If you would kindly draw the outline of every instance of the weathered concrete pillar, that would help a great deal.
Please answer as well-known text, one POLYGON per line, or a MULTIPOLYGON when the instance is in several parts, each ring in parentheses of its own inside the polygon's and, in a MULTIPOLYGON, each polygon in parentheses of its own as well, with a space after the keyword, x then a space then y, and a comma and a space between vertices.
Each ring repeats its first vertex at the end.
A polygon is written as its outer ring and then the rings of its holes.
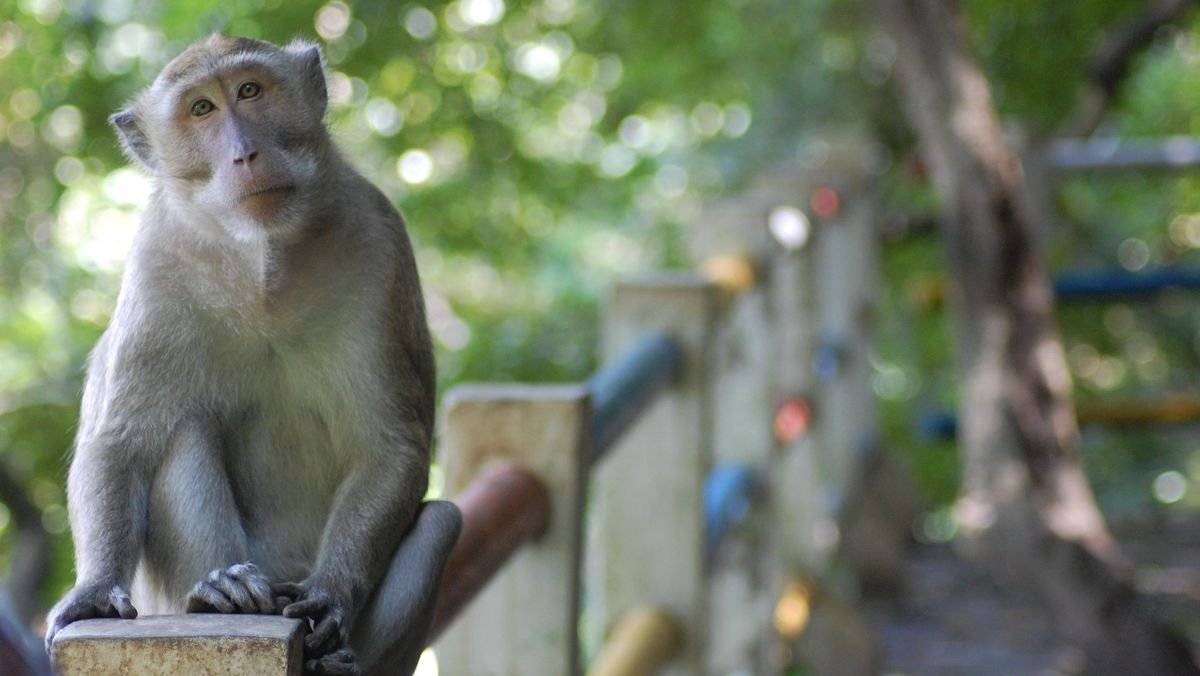
POLYGON ((82 620, 69 625, 56 636, 53 652, 55 671, 63 676, 301 676, 303 668, 303 637, 307 630, 302 620, 265 615, 192 614, 188 615, 150 616, 132 620, 108 619, 82 620))
POLYGON ((582 386, 476 385, 459 387, 448 393, 443 408, 445 419, 440 457, 446 476, 446 496, 452 498, 469 485, 484 467, 501 460, 520 462, 539 477, 550 494, 551 510, 547 531, 537 540, 525 546, 448 628, 434 646, 442 673, 478 676, 520 676, 526 674, 561 674, 569 676, 578 672, 578 615, 582 476, 581 461, 589 418, 588 395, 582 386))
POLYGON ((589 560, 589 640, 596 641, 626 613, 644 605, 659 607, 682 622, 685 636, 682 656, 660 673, 665 675, 702 674, 706 614, 705 533, 702 498, 704 479, 711 466, 711 393, 707 366, 718 304, 718 287, 694 275, 673 275, 617 284, 610 294, 604 317, 603 355, 609 360, 618 357, 649 330, 661 330, 671 335, 683 350, 684 363, 679 380, 650 404, 644 414, 593 468, 589 560))

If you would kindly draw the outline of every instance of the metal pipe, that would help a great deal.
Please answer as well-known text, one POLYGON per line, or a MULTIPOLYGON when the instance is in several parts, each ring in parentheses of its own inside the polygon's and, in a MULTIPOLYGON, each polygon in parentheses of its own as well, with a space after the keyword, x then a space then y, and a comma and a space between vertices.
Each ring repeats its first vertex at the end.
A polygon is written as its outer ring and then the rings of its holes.
POLYGON ((640 608, 627 612, 615 625, 608 640, 586 676, 651 676, 657 673, 679 653, 683 645, 683 632, 677 621, 659 608, 640 608))
POLYGON ((588 446, 588 456, 583 463, 588 466, 598 461, 627 428, 631 426, 657 394, 671 383, 683 368, 683 351, 676 341, 663 332, 654 332, 643 336, 619 358, 603 366, 587 381, 586 386, 591 396, 593 411, 591 442, 588 446))
POLYGON ((1058 139, 1048 144, 1045 155, 1047 162, 1056 170, 1071 171, 1176 170, 1200 167, 1200 138, 1187 136, 1176 136, 1163 138, 1132 138, 1058 139))

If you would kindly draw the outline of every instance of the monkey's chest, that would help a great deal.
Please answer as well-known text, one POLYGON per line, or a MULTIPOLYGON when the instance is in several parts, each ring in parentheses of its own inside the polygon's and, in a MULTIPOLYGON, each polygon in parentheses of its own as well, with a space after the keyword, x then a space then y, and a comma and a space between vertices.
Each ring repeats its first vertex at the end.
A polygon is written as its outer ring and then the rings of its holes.
POLYGON ((251 543, 281 549, 270 555, 312 559, 339 485, 369 442, 371 429, 377 424, 371 399, 379 375, 370 346, 337 335, 316 345, 263 344, 258 355, 244 359, 238 373, 231 373, 229 394, 231 407, 224 450, 234 492, 251 543))

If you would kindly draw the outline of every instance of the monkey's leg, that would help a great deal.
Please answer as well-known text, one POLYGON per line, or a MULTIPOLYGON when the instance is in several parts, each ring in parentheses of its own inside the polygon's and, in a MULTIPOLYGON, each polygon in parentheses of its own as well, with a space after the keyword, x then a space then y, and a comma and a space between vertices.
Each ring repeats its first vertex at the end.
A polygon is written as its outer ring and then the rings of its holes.
POLYGON ((185 599, 187 612, 277 612, 268 579, 252 564, 247 562, 247 542, 231 484, 220 455, 220 441, 215 423, 187 422, 176 434, 170 454, 156 477, 151 489, 146 561, 151 580, 156 578, 173 605, 185 599))
POLYGON ((364 676, 411 674, 421 653, 426 646, 427 634, 431 623, 443 567, 458 537, 462 524, 461 513, 453 503, 442 501, 424 503, 412 528, 399 545, 384 577, 355 626, 351 640, 364 676))

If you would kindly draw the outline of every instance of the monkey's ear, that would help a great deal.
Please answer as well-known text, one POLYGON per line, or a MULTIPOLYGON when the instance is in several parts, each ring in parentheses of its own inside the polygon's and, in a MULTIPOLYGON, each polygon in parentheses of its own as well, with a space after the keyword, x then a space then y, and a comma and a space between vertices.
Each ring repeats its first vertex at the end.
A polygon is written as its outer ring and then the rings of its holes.
POLYGON ((135 107, 130 106, 110 116, 109 122, 116 132, 124 152, 129 159, 153 174, 157 171, 152 148, 143 128, 141 120, 135 107))
POLYGON ((286 51, 296 56, 301 64, 308 101, 313 101, 319 115, 323 117, 326 109, 328 96, 325 75, 323 55, 319 46, 314 43, 302 40, 296 40, 286 46, 286 51))

